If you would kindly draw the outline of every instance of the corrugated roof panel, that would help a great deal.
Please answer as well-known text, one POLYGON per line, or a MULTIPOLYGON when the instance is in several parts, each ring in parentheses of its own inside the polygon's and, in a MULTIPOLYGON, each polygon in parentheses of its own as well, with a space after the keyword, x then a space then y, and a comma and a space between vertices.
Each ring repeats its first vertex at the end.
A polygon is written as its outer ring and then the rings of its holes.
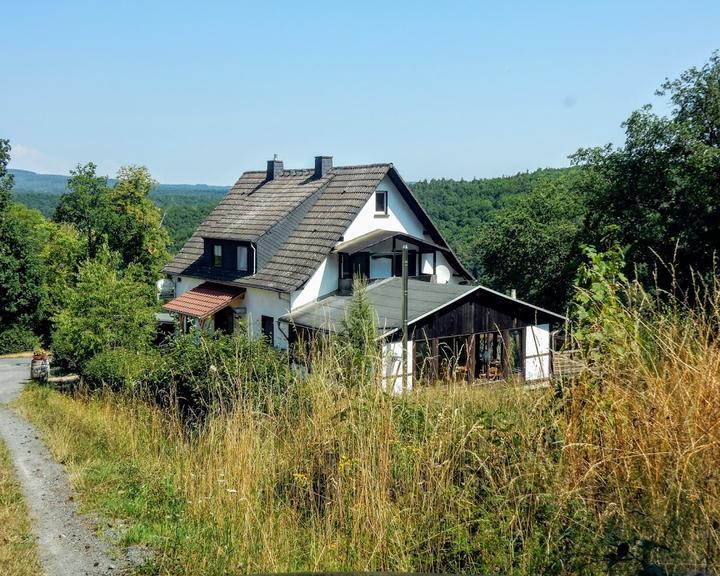
MULTIPOLYGON (((453 284, 436 284, 413 279, 408 279, 408 321, 410 322, 440 307, 473 290, 474 286, 453 284)), ((346 307, 352 297, 334 295, 319 301, 302 307, 282 317, 281 320, 304 326, 331 331, 341 331, 346 307)), ((394 277, 372 283, 367 287, 367 295, 375 311, 378 328, 382 332, 401 327, 402 278, 394 277)))

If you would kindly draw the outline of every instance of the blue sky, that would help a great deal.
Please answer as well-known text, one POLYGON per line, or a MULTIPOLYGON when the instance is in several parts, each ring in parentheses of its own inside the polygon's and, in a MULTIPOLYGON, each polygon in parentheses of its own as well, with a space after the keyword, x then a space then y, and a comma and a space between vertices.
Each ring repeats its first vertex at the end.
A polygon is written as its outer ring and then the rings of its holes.
POLYGON ((45 2, 0 0, 2 72, 0 88, 0 137, 10 138, 14 148, 13 167, 62 174, 77 163, 92 161, 111 176, 121 164, 146 164, 159 182, 229 184, 244 170, 261 168, 276 153, 290 167, 309 167, 315 154, 334 154, 336 165, 393 161, 406 179, 490 177, 548 166, 564 166, 576 148, 622 141, 621 121, 634 109, 650 101, 659 83, 693 65, 700 66, 720 46, 720 2, 600 2, 322 1, 225 2, 45 2))

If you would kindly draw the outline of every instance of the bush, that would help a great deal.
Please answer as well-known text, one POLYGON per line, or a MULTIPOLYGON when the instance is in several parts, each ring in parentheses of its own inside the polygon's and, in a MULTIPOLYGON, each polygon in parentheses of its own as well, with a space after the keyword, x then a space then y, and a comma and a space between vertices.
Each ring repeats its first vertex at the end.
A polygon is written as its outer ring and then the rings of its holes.
POLYGON ((114 391, 134 391, 160 359, 159 355, 156 351, 140 352, 123 348, 103 351, 96 355, 86 363, 83 373, 83 383, 92 389, 107 387, 114 391))
POLYGON ((129 272, 120 277, 108 254, 98 259, 86 262, 79 270, 76 287, 67 293, 66 305, 54 318, 56 329, 53 335, 52 348, 57 362, 83 374, 86 363, 101 352, 121 348, 143 351, 149 349, 155 330, 154 307, 154 295, 152 287, 136 280, 129 272))
POLYGON ((164 401, 169 398, 178 400, 185 411, 189 411, 197 415, 231 409, 235 403, 250 403, 255 406, 261 406, 279 399, 287 389, 292 376, 286 354, 274 349, 263 339, 252 338, 244 334, 227 335, 219 333, 207 334, 195 332, 177 336, 163 349, 162 362, 156 362, 146 376, 146 383, 152 395, 164 401))
POLYGON ((25 327, 18 325, 14 325, 0 332, 0 354, 7 354, 31 351, 41 344, 39 337, 35 335, 32 331, 25 327))

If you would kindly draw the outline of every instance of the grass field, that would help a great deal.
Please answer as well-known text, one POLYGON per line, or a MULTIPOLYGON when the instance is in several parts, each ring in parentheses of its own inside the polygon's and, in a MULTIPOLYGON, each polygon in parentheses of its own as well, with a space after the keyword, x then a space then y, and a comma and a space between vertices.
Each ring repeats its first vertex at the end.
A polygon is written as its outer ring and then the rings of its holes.
POLYGON ((34 536, 31 531, 30 523, 20 488, 16 480, 11 460, 6 446, 0 441, 0 573, 4 576, 35 576, 41 572, 34 536))

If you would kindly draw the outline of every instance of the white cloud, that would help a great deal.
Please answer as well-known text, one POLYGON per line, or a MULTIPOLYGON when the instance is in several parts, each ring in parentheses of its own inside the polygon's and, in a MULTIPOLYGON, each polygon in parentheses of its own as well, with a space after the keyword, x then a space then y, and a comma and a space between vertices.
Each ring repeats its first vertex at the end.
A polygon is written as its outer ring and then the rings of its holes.
POLYGON ((13 168, 24 169, 42 173, 66 174, 68 170, 68 163, 59 158, 53 157, 46 154, 39 150, 21 143, 11 142, 11 160, 9 166, 13 168))

